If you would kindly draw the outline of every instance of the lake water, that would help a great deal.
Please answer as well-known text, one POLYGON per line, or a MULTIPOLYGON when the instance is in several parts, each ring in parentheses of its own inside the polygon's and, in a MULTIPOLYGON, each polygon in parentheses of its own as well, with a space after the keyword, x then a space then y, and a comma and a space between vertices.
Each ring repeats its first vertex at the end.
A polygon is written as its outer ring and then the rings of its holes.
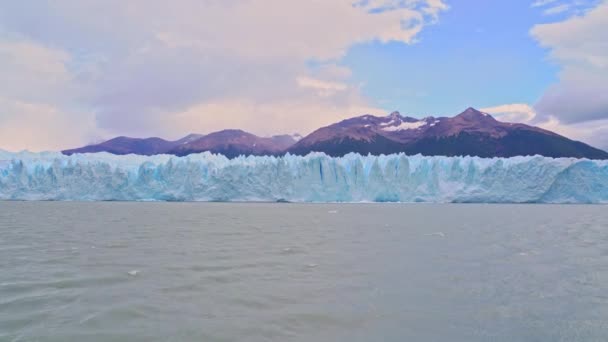
POLYGON ((608 341, 608 206, 501 205, 287 204, 0 202, 0 341, 608 341))

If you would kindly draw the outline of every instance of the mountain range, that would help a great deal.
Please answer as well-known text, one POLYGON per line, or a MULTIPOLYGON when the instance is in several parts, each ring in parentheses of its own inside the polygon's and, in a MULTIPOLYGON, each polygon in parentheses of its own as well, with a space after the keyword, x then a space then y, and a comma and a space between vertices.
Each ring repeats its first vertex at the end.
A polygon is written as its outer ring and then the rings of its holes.
POLYGON ((139 154, 143 155, 172 154, 180 156, 207 151, 222 154, 231 159, 240 155, 281 155, 287 153, 298 155, 305 155, 312 152, 323 152, 331 156, 342 156, 351 152, 375 155, 397 153, 452 156, 466 155, 484 157, 508 157, 524 155, 540 155, 550 157, 570 157, 594 159, 608 159, 608 153, 578 141, 571 140, 553 132, 536 127, 519 123, 510 123, 498 121, 489 114, 468 107, 465 111, 453 117, 428 117, 421 119, 404 116, 397 112, 382 117, 367 115, 352 118, 318 129, 304 137, 297 135, 278 135, 270 137, 260 137, 242 130, 232 129, 224 130, 206 135, 191 134, 174 142, 155 137, 151 138, 140 138, 118 137, 98 144, 62 151, 64 154, 106 152, 117 154, 139 154))

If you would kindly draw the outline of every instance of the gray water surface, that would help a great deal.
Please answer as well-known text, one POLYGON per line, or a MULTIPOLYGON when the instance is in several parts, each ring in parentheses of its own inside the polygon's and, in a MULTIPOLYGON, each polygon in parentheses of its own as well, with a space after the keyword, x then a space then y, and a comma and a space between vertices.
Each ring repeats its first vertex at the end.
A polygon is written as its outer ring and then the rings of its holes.
POLYGON ((0 341, 608 341, 608 208, 604 206, 498 205, 426 205, 370 204, 350 205, 318 204, 122 203, 0 202, 0 341))

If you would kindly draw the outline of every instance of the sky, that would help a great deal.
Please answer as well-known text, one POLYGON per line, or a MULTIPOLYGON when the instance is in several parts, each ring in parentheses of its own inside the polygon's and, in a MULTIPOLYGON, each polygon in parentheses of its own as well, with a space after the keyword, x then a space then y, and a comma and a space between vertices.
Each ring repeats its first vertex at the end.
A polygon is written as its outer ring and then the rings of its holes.
POLYGON ((207 133, 228 128, 240 128, 259 135, 294 133, 306 134, 317 128, 353 116, 365 114, 385 115, 395 110, 412 117, 453 116, 470 106, 486 111, 501 120, 527 123, 545 128, 608 150, 608 0, 178 0, 170 2, 162 0, 0 0, 0 149, 42 151, 76 147, 117 136, 178 138, 190 133, 207 133))

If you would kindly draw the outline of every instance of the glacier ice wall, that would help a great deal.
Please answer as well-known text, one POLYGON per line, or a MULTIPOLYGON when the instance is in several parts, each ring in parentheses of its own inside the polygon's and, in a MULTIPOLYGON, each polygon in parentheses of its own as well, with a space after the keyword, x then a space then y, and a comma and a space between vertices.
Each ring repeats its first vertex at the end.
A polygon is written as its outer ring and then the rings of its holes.
POLYGON ((314 153, 307 156, 261 157, 241 157, 230 160, 222 156, 208 153, 179 157, 167 155, 147 156, 118 156, 105 153, 66 156, 55 152, 33 153, 26 152, 14 153, 0 151, 0 199, 11 200, 126 200, 195 201, 278 201, 309 202, 483 202, 506 203, 536 202, 541 203, 608 203, 608 162, 566 158, 525 157, 484 159, 475 157, 428 157, 399 154, 384 156, 362 156, 352 153, 341 158, 333 158, 321 153, 314 153))

